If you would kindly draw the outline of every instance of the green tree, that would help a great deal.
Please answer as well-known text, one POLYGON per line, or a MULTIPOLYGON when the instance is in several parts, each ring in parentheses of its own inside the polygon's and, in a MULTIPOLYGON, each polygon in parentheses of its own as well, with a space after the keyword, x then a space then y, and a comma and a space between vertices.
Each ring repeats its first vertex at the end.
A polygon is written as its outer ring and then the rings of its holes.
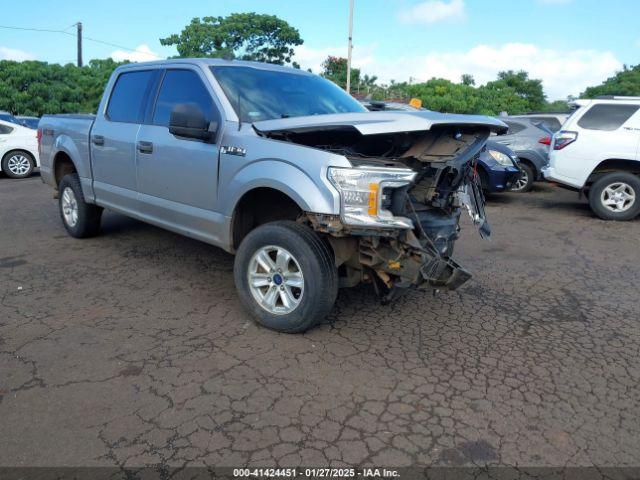
MULTIPOLYGON (((342 57, 328 56, 321 65, 322 70, 320 74, 324 77, 332 81, 342 88, 346 88, 347 70, 347 59, 342 57)), ((351 67, 351 85, 358 85, 360 82, 360 69, 351 67)), ((371 77, 366 77, 370 80, 371 77)))
POLYGON ((423 107, 435 111, 457 113, 470 113, 476 111, 479 99, 475 88, 469 85, 457 84, 445 79, 432 78, 428 81, 423 83, 408 85, 405 89, 408 97, 422 99, 423 107))
POLYGON ((543 108, 546 102, 546 98, 543 89, 541 80, 537 79, 530 79, 528 73, 524 71, 515 72, 509 69, 509 71, 499 72, 497 81, 489 82, 486 86, 494 90, 499 91, 504 90, 505 96, 509 96, 513 92, 524 100, 524 111, 537 111, 543 108))
POLYGON ((95 112, 101 98, 105 86, 113 70, 120 64, 110 59, 90 61, 88 65, 78 68, 72 64, 61 65, 35 61, 16 62, 12 61, 0 61, 0 110, 6 110, 15 114, 39 116, 46 113, 60 113, 95 112))
POLYGON ((600 85, 587 88, 580 96, 584 98, 592 98, 603 95, 636 96, 640 96, 640 64, 629 67, 624 65, 622 70, 606 80, 600 85))
POLYGON ((557 100, 550 103, 546 103, 542 110, 544 112, 569 112, 570 108, 567 102, 573 100, 570 98, 567 100, 557 100))
POLYGON ((294 55, 294 47, 303 43, 298 30, 276 16, 251 12, 249 13, 233 13, 226 17, 215 17, 211 16, 192 19, 191 23, 184 28, 180 34, 173 34, 168 37, 160 39, 161 44, 167 46, 175 45, 180 57, 217 57, 234 58, 280 64, 291 63, 294 55))
POLYGON ((461 77, 461 83, 464 85, 471 86, 475 86, 475 81, 474 77, 470 74, 463 74, 461 77))

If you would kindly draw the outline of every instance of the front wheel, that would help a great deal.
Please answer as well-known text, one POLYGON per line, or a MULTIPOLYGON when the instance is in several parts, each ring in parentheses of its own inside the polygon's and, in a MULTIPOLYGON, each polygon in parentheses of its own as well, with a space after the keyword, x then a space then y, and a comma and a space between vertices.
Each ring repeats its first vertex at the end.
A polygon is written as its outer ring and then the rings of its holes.
POLYGON ((32 155, 25 151, 14 151, 8 153, 3 157, 1 166, 3 171, 11 178, 16 179, 22 179, 31 176, 35 167, 35 161, 32 155))
POLYGON ((606 220, 614 220, 625 221, 635 218, 640 212, 640 201, 638 197, 640 194, 640 178, 633 174, 625 172, 618 172, 605 175, 594 183, 591 187, 588 195, 590 206, 593 212, 599 217, 606 220))
POLYGON ((236 255, 234 266, 234 278, 239 297, 244 306, 261 325, 280 332, 291 333, 300 333, 312 328, 330 312, 337 296, 338 278, 332 255, 329 249, 309 227, 290 221, 279 221, 265 224, 251 231, 243 240, 236 255))
POLYGON ((523 162, 521 162, 519 166, 521 170, 521 176, 514 183, 510 191, 521 193, 528 192, 532 189, 535 176, 535 174, 531 166, 523 162))

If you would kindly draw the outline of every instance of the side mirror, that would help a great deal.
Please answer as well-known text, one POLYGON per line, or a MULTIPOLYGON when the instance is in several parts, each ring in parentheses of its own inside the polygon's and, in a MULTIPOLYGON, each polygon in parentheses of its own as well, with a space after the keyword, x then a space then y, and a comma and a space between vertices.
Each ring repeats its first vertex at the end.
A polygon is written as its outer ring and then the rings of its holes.
POLYGON ((214 138, 218 127, 217 122, 208 122, 203 112, 196 104, 190 103, 182 103, 174 106, 170 114, 169 132, 174 135, 189 138, 197 139, 205 141, 210 141, 214 138))

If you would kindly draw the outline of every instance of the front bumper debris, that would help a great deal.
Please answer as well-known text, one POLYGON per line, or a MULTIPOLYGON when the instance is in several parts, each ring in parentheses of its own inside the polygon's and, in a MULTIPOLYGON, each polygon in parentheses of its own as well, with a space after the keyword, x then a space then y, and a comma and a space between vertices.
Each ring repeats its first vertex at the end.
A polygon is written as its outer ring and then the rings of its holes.
POLYGON ((458 197, 461 203, 466 209, 470 216, 477 230, 482 238, 489 238, 491 235, 491 229, 489 224, 487 221, 484 206, 485 202, 484 197, 476 179, 474 178, 473 180, 463 185, 458 193, 458 197))

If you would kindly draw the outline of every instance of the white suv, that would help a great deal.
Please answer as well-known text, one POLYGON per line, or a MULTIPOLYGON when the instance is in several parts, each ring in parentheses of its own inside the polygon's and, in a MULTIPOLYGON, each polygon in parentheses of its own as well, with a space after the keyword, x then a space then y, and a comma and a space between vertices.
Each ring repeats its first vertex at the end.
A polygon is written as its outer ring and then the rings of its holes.
POLYGON ((640 139, 640 97, 601 97, 593 100, 578 100, 572 103, 578 108, 563 125, 561 130, 555 133, 552 139, 549 165, 543 171, 544 177, 549 180, 583 192, 587 195, 592 211, 601 218, 608 220, 629 220, 640 214, 640 159, 639 155, 640 139))

